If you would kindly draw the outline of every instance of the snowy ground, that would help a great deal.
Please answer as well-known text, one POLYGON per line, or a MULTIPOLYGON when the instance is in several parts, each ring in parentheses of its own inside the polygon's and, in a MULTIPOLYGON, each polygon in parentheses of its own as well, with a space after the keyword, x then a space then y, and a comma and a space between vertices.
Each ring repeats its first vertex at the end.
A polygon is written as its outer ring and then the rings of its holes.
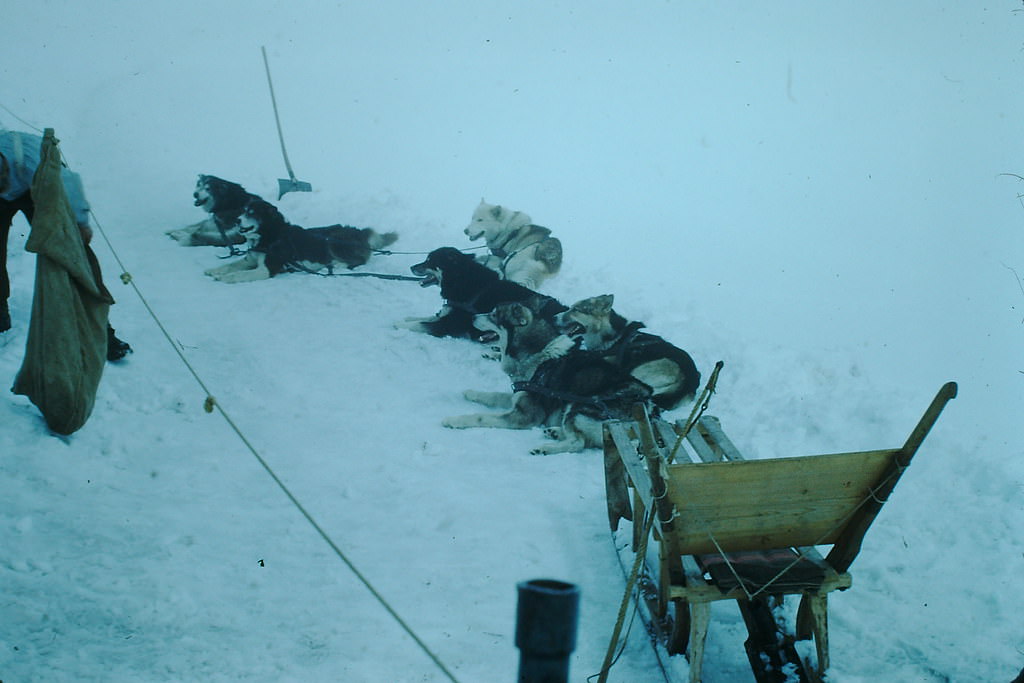
MULTIPOLYGON (((900 445, 942 382, 955 379, 961 387, 871 531, 853 570, 855 587, 831 600, 832 681, 1010 681, 1024 663, 1020 577, 1024 575, 1023 450, 1019 421, 1024 408, 1024 293, 1011 267, 1024 274, 1024 183, 1000 173, 1024 173, 1021 121, 1024 15, 1018 3, 773 3, 402 3, 149 3, 10 0, 0 66, 0 125, 54 127, 72 167, 82 173, 99 225, 184 357, 276 475, 460 682, 513 680, 518 656, 513 641, 516 581, 547 576, 579 584, 583 599, 573 681, 598 672, 624 585, 607 529, 599 453, 529 457, 539 432, 446 431, 442 417, 474 410, 459 395, 466 388, 501 390, 507 379, 471 344, 395 330, 392 321, 437 310, 438 291, 403 282, 296 275, 231 287, 203 277, 221 250, 179 248, 162 234, 203 217, 190 203, 196 173, 219 174, 271 199, 283 172, 259 47, 267 45, 291 161, 315 192, 287 195, 279 205, 294 223, 371 225, 401 233, 396 251, 470 245, 461 231, 481 196, 527 212, 563 239, 566 266, 546 290, 564 301, 614 292, 619 311, 691 351, 706 376, 717 359, 726 363, 712 409, 748 458, 900 445)), ((0 681, 447 681, 320 538, 218 413, 203 412, 205 395, 132 289, 117 282, 121 267, 100 236, 95 244, 114 295, 113 324, 137 352, 106 371, 91 421, 69 439, 51 435, 27 399, 8 394, 0 407, 0 681)), ((13 382, 24 349, 34 267, 20 219, 10 241, 14 329, 0 338, 0 379, 13 382)), ((742 647, 742 619, 724 604, 714 612, 705 665, 707 683, 751 680, 742 647)), ((645 637, 635 628, 611 681, 660 681, 659 665, 645 637)), ((376 257, 365 269, 404 274, 416 256, 376 257)))

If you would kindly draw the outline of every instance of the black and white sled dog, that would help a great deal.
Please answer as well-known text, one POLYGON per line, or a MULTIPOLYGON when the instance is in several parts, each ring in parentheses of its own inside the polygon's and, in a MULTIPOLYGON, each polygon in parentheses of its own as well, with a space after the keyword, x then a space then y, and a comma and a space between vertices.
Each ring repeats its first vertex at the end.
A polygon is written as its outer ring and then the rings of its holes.
POLYGON ((410 266, 413 273, 424 278, 420 286, 440 285, 443 306, 437 314, 428 318, 411 318, 395 324, 396 326, 423 332, 439 337, 468 338, 483 342, 481 330, 474 326, 474 319, 477 315, 490 312, 501 302, 527 302, 538 313, 550 318, 568 309, 553 298, 538 293, 518 283, 503 279, 494 271, 477 262, 473 257, 452 247, 441 247, 430 252, 423 262, 410 266))
POLYGON ((513 381, 513 393, 468 390, 463 394, 468 400, 505 411, 501 413, 480 413, 445 418, 443 425, 452 428, 469 428, 482 427, 520 429, 543 427, 552 441, 531 450, 534 454, 573 452, 602 445, 602 421, 628 418, 633 405, 649 400, 651 388, 604 358, 602 353, 580 349, 579 341, 560 333, 550 320, 535 314, 528 305, 520 303, 500 304, 489 314, 478 319, 478 325, 496 335, 502 355, 502 366, 513 381))
POLYGON ((535 290, 546 280, 559 272, 562 262, 562 246, 560 241, 551 235, 550 229, 533 224, 529 215, 487 203, 481 200, 464 232, 473 241, 483 238, 490 253, 477 258, 481 263, 499 273, 503 278, 535 290))
POLYGON ((686 400, 692 400, 700 384, 700 374, 691 356, 659 336, 640 331, 645 325, 640 322, 630 322, 613 310, 614 296, 609 294, 578 301, 558 316, 558 325, 563 332, 580 338, 587 349, 601 353, 607 359, 653 389, 652 401, 662 410, 671 410, 686 400))
POLYGON ((319 272, 325 269, 329 275, 338 265, 351 269, 366 263, 374 250, 380 250, 396 241, 397 233, 379 233, 372 229, 337 225, 307 229, 288 223, 275 206, 259 198, 252 198, 247 204, 238 221, 239 230, 246 240, 249 250, 245 257, 223 266, 207 270, 206 274, 220 281, 230 283, 246 282, 269 278, 284 272, 319 272))
POLYGON ((168 231, 167 234, 184 246, 228 246, 239 245, 245 243, 245 237, 239 232, 237 222, 249 201, 260 197, 246 191, 242 185, 213 176, 199 174, 193 195, 195 205, 210 214, 208 218, 184 228, 168 231))

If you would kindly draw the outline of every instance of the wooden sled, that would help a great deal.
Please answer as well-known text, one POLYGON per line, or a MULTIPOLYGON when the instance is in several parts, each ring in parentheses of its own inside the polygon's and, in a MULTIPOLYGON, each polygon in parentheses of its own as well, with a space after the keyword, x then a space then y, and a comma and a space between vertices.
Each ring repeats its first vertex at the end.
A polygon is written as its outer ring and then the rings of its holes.
POLYGON ((956 396, 956 383, 943 385, 903 447, 872 451, 746 461, 722 430, 718 419, 707 415, 698 420, 684 440, 679 438, 683 425, 649 420, 641 407, 634 421, 605 422, 604 449, 609 519, 613 532, 622 518, 633 522, 633 551, 640 547, 644 528, 652 528, 652 552, 648 554, 648 607, 658 634, 670 654, 685 653, 689 661, 691 683, 701 680, 703 650, 713 601, 736 599, 748 630, 747 653, 758 683, 787 680, 785 670, 797 670, 801 681, 817 681, 829 666, 827 595, 851 587, 849 568, 859 551, 865 534, 947 402, 956 396), (794 630, 778 623, 777 609, 786 595, 801 595, 794 630), (817 664, 800 656, 794 642, 813 638, 817 664), (824 558, 814 546, 832 546, 824 558), (627 486, 634 490, 632 506, 627 486))

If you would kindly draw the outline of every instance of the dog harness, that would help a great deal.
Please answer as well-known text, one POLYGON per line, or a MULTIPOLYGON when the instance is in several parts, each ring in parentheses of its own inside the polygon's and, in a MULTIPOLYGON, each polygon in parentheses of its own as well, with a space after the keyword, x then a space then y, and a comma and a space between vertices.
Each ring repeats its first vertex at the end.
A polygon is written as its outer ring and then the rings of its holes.
POLYGON ((530 380, 514 382, 512 386, 514 392, 525 391, 561 401, 591 408, 603 419, 613 419, 621 416, 621 412, 612 409, 608 404, 626 401, 633 403, 649 398, 651 389, 635 378, 630 378, 633 382, 620 384, 617 388, 594 395, 584 395, 553 388, 550 383, 556 378, 569 355, 547 360, 536 369, 530 380), (643 392, 638 391, 640 387, 645 388, 643 392))

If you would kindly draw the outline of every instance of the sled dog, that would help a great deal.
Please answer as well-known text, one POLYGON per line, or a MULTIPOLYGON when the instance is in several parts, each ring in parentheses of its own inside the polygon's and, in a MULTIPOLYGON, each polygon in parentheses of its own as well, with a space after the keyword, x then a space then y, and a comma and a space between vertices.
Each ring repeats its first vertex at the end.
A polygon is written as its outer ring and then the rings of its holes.
POLYGON ((653 389, 652 401, 662 410, 671 410, 686 400, 692 400, 699 386, 700 374, 691 356, 659 336, 640 331, 645 325, 640 322, 630 322, 611 308, 615 297, 609 294, 578 301, 558 316, 559 327, 567 334, 580 337, 585 348, 601 353, 605 359, 621 368, 653 389))
POLYGON ((540 315, 531 308, 529 302, 519 303, 499 303, 491 313, 475 316, 474 325, 482 331, 481 341, 490 344, 496 351, 503 370, 513 382, 529 380, 542 362, 564 355, 580 345, 578 340, 562 333, 556 325, 554 317, 540 315))
POLYGON ((184 228, 172 230, 165 233, 184 246, 232 246, 245 243, 245 238, 238 230, 237 221, 250 200, 259 197, 248 192, 239 184, 210 175, 199 174, 193 195, 194 204, 210 214, 209 218, 184 228))
POLYGON ((379 233, 372 229, 337 225, 307 229, 288 223, 275 206, 256 197, 248 202, 238 221, 239 230, 246 240, 249 250, 243 258, 223 266, 207 270, 206 274, 220 281, 230 283, 246 282, 269 278, 284 272, 318 272, 325 269, 329 275, 338 265, 351 269, 366 263, 374 250, 382 249, 396 241, 397 233, 379 233))
POLYGON ((464 232, 473 241, 483 238, 490 253, 477 258, 481 263, 499 273, 503 278, 535 290, 547 279, 558 273, 562 262, 562 246, 560 241, 551 235, 550 229, 533 224, 530 217, 524 213, 507 209, 499 205, 492 205, 481 200, 464 232))
POLYGON ((574 452, 590 447, 599 447, 602 442, 602 422, 607 419, 625 419, 632 406, 649 398, 651 389, 602 357, 601 353, 579 349, 579 342, 561 334, 546 320, 521 303, 506 303, 498 306, 479 323, 483 328, 497 332, 501 340, 502 366, 513 380, 513 393, 468 390, 463 394, 467 399, 506 412, 472 414, 445 418, 443 425, 452 428, 484 427, 518 429, 546 427, 545 434, 554 440, 531 450, 535 454, 574 452))
POLYGON ((551 297, 539 294, 520 284, 507 280, 502 280, 496 272, 480 264, 471 256, 451 247, 441 247, 430 252, 424 261, 410 267, 413 273, 424 278, 420 286, 440 285, 443 306, 437 314, 428 318, 411 318, 396 324, 396 326, 423 332, 439 337, 449 336, 483 341, 480 330, 474 326, 474 318, 479 314, 491 312, 497 304, 505 302, 527 302, 540 314, 552 318, 567 308, 551 297))

